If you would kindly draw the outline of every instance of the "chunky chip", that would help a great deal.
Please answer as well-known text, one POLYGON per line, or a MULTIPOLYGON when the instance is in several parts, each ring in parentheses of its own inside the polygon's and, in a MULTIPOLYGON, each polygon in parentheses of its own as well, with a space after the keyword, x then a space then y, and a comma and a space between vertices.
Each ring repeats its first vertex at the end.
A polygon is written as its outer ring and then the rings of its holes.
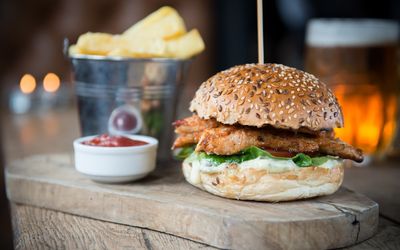
POLYGON ((170 56, 172 57, 181 58, 183 59, 192 57, 194 55, 198 54, 204 50, 205 49, 205 45, 202 39, 200 34, 197 29, 194 29, 189 32, 175 39, 168 40, 167 45, 167 50, 170 56))
POLYGON ((185 59, 192 57, 202 52, 205 48, 204 42, 198 30, 194 29, 187 33, 185 24, 182 18, 176 10, 170 7, 166 6, 154 12, 132 26, 121 34, 114 35, 105 33, 94 33, 90 32, 83 34, 79 37, 76 45, 72 45, 69 49, 69 55, 82 54, 121 57, 144 58, 157 57, 185 59))
POLYGON ((135 39, 136 37, 149 38, 157 38, 168 39, 180 36, 186 33, 186 29, 185 24, 182 18, 179 14, 175 9, 168 6, 165 6, 154 12, 132 26, 124 32, 123 31, 123 36, 135 39))

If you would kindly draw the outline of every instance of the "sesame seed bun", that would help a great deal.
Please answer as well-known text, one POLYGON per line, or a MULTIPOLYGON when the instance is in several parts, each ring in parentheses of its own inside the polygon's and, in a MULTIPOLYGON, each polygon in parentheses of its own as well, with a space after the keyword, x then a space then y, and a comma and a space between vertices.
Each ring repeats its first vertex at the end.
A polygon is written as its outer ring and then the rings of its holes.
POLYGON ((215 195, 231 199, 265 201, 274 202, 296 200, 332 194, 339 188, 343 180, 344 172, 343 163, 339 163, 334 167, 329 169, 320 167, 310 167, 298 168, 294 170, 277 173, 270 172, 267 170, 255 168, 242 168, 236 164, 232 164, 221 171, 216 173, 205 172, 195 168, 188 161, 184 161, 182 169, 186 180, 191 184, 199 188, 215 195), (192 178, 193 175, 197 175, 197 178, 192 178))
POLYGON ((296 129, 305 128, 313 131, 343 127, 343 118, 341 109, 336 98, 328 87, 313 75, 297 69, 278 64, 247 64, 232 67, 213 76, 201 85, 190 105, 190 111, 196 112, 198 116, 204 119, 214 118, 219 122, 226 124, 237 124, 260 127, 267 125, 283 129, 296 129))

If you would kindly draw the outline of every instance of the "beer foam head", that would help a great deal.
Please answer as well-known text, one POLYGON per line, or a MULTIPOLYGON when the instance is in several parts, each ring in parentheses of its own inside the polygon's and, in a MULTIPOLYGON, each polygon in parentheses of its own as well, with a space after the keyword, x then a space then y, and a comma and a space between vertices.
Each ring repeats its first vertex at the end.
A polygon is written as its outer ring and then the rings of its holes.
POLYGON ((398 23, 394 21, 371 19, 313 19, 307 24, 306 39, 306 44, 314 46, 361 46, 376 45, 388 43, 395 43, 398 41, 399 33, 399 28, 398 23))

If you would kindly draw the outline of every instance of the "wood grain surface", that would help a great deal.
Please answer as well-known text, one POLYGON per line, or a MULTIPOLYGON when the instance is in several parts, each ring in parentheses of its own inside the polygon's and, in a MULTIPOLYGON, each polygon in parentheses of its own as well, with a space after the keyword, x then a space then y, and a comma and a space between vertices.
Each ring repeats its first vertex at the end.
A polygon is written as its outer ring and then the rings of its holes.
POLYGON ((343 188, 333 195, 325 197, 303 201, 279 203, 247 202, 223 199, 197 189, 185 183, 178 168, 164 166, 142 181, 121 185, 111 185, 95 183, 78 174, 74 169, 72 156, 66 155, 45 155, 31 157, 13 162, 6 170, 7 193, 10 200, 14 202, 51 209, 101 220, 156 230, 217 247, 239 249, 266 249, 332 248, 352 245, 371 237, 378 227, 378 205, 364 196, 343 188))
POLYGON ((11 206, 13 217, 13 227, 16 249, 36 249, 40 250, 45 249, 172 249, 216 249, 206 245, 171 235, 159 233, 151 230, 128 226, 86 218, 49 210, 27 206, 14 204, 11 206))
MULTIPOLYGON (((95 249, 99 250, 106 249, 121 249, 154 250, 158 249, 169 250, 203 249, 207 250, 216 249, 216 248, 172 235, 146 229, 118 224, 67 214, 60 212, 44 209, 23 205, 12 204, 13 226, 16 249, 95 249)), ((400 227, 396 224, 381 217, 379 224, 378 233, 373 237, 356 245, 344 248, 348 250, 391 249, 400 249, 400 227)))
POLYGON ((400 224, 400 165, 398 162, 388 162, 381 165, 377 164, 367 167, 355 167, 345 170, 345 174, 344 185, 353 190, 359 190, 366 195, 375 201, 380 205, 380 214, 392 219, 400 224))
POLYGON ((381 217, 379 223, 378 231, 376 235, 368 240, 364 241, 359 244, 343 249, 362 250, 374 250, 379 249, 383 250, 387 249, 394 250, 400 249, 400 226, 392 220, 384 219, 386 218, 381 217))

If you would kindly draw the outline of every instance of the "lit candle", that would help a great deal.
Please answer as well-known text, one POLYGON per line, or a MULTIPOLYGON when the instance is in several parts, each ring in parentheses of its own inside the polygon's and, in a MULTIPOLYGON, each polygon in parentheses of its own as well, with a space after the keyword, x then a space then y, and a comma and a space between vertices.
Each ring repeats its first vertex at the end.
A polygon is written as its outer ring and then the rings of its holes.
POLYGON ((60 79, 56 74, 52 73, 49 73, 44 77, 40 95, 41 102, 40 103, 40 109, 43 110, 48 110, 56 106, 57 105, 58 93, 61 83, 60 79))
POLYGON ((32 95, 36 88, 36 82, 35 78, 31 75, 29 74, 25 74, 21 79, 18 88, 15 88, 11 91, 10 96, 9 103, 9 107, 11 111, 17 114, 22 114, 26 113, 31 110, 32 106, 32 95))

